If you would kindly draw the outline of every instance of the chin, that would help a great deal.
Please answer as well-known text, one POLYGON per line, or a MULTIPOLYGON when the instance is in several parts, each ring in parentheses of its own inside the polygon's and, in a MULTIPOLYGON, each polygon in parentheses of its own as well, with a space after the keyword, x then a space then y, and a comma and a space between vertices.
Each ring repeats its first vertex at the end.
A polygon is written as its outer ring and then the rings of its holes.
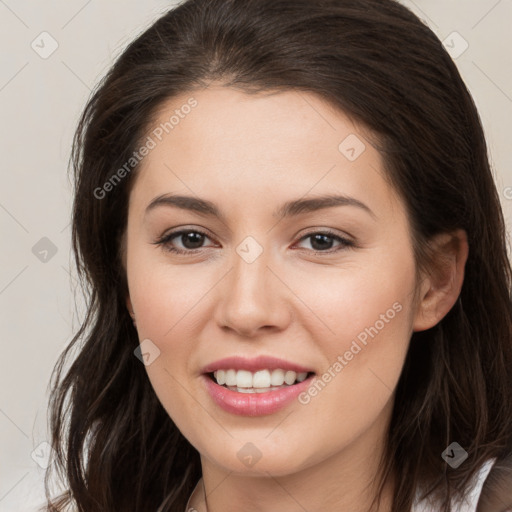
POLYGON ((243 476, 270 476, 279 477, 289 475, 303 470, 316 463, 315 459, 320 458, 318 453, 305 453, 296 446, 285 446, 267 441, 243 441, 237 440, 224 446, 217 452, 206 451, 206 458, 227 472, 231 472, 243 476))

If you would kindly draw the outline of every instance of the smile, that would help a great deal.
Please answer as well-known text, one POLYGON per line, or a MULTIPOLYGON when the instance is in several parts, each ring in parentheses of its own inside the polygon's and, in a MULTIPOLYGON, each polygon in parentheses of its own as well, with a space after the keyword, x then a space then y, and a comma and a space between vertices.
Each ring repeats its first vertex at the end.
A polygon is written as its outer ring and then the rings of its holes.
POLYGON ((314 378, 315 373, 312 369, 288 360, 265 355, 261 355, 254 358, 247 358, 236 356, 221 359, 204 366, 201 370, 201 380, 205 390, 213 402, 226 412, 237 415, 256 416, 273 414, 290 404, 302 392, 308 388, 314 378))

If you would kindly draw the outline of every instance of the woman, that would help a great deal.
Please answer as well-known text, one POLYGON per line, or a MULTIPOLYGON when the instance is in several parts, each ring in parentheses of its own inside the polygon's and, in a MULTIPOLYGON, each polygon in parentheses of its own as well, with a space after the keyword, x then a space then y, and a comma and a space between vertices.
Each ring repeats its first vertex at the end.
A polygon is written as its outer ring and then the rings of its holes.
POLYGON ((118 511, 337 510, 393 512, 502 510, 510 504, 510 457, 512 453, 512 360, 511 271, 505 244, 505 227, 476 108, 456 68, 437 37, 408 10, 393 0, 189 0, 163 16, 124 51, 87 105, 73 144, 76 185, 72 237, 79 272, 90 293, 88 315, 56 368, 51 419, 57 466, 67 479, 69 492, 48 502, 48 510, 118 511), (63 366, 76 350, 69 369, 63 366))

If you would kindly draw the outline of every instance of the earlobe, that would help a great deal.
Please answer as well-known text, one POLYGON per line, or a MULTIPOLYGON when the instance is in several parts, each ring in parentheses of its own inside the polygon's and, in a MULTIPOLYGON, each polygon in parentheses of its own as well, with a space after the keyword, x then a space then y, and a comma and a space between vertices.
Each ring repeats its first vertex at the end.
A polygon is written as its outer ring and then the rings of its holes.
POLYGON ((461 229, 450 233, 443 233, 434 237, 430 244, 432 257, 428 276, 422 281, 418 303, 413 326, 413 332, 426 330, 436 325, 451 309, 458 299, 462 288, 464 277, 464 271, 469 251, 466 232, 461 229))

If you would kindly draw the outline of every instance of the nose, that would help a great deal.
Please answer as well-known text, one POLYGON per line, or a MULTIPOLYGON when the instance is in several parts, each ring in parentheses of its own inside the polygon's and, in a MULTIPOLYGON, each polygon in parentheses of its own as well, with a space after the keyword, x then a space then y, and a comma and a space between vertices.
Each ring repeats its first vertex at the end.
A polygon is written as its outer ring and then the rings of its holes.
POLYGON ((231 270, 223 280, 222 287, 218 288, 219 296, 215 313, 215 319, 220 328, 226 331, 232 331, 245 338, 253 338, 265 332, 285 330, 291 319, 291 303, 288 299, 292 293, 283 281, 278 272, 273 269, 265 250, 256 260, 250 263, 246 261, 235 252, 232 259, 233 263, 231 270))

